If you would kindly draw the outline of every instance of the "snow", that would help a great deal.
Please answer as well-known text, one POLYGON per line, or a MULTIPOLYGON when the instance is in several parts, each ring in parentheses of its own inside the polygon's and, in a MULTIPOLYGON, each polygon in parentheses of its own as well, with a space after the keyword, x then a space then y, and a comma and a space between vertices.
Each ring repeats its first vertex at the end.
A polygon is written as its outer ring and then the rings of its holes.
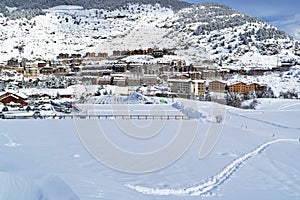
POLYGON ((10 199, 15 200, 19 199, 30 200, 35 200, 44 199, 42 195, 42 192, 40 188, 31 181, 19 176, 3 172, 0 172, 0 189, 0 199, 10 199))
POLYGON ((138 104, 139 102, 138 100, 136 104, 130 103, 132 104, 101 104, 97 105, 93 104, 78 104, 79 107, 84 111, 88 112, 89 114, 108 115, 150 115, 148 116, 155 115, 167 115, 165 116, 170 115, 185 116, 179 110, 175 108, 170 104, 151 104, 147 105, 143 104, 138 104))
MULTIPOLYGON (((38 58, 53 60, 60 53, 80 53, 84 56, 86 52, 107 52, 110 56, 114 50, 128 50, 154 48, 156 47, 170 49, 176 48, 180 59, 184 59, 188 63, 203 61, 208 58, 216 60, 223 56, 229 56, 230 59, 223 63, 226 67, 226 62, 230 60, 239 60, 233 64, 228 64, 228 67, 238 67, 242 66, 251 67, 271 67, 276 66, 276 55, 265 56, 258 53, 260 49, 255 46, 239 45, 238 34, 244 33, 246 29, 252 29, 256 30, 265 25, 260 23, 248 23, 236 28, 236 33, 230 28, 223 29, 219 31, 213 31, 206 36, 202 35, 193 35, 189 32, 196 29, 204 23, 200 21, 187 23, 185 26, 190 28, 179 29, 175 27, 183 25, 175 20, 179 20, 182 13, 189 13, 198 7, 184 9, 177 13, 168 8, 162 8, 158 4, 154 6, 146 5, 130 4, 127 9, 105 10, 99 10, 95 9, 85 10, 82 7, 73 5, 63 6, 59 6, 46 10, 46 15, 37 16, 30 20, 24 19, 12 20, 8 20, 6 25, 1 29, 1 59, 5 61, 13 57, 33 59, 38 58), (233 54, 228 54, 228 49, 219 47, 215 49, 211 48, 217 41, 207 42, 209 38, 211 38, 216 34, 223 34, 226 46, 231 45, 233 48, 233 54), (24 45, 24 52, 20 52, 14 47, 24 45), (240 56, 237 51, 244 52, 247 48, 250 51, 240 56), (114 18, 117 16, 125 16, 125 18, 114 18), (235 45, 240 46, 235 50, 235 45), (216 49, 219 53, 215 54, 216 49)), ((278 40, 282 46, 287 45, 293 45, 293 41, 283 40, 278 40)), ((285 55, 290 50, 283 49, 279 56, 285 55)), ((288 56, 298 59, 290 53, 288 56)), ((1 20, 6 21, 6 17, 2 17, 1 20)), ((272 44, 277 41, 268 40, 272 44)), ((240 14, 232 14, 233 17, 240 14)), ((265 27, 271 28, 270 24, 265 27)), ((203 6, 198 9, 204 9, 203 6)))
MULTIPOLYGON (((1 60, 7 60, 13 57, 25 57, 29 59, 40 58, 54 60, 59 53, 80 53, 83 55, 87 52, 97 51, 109 53, 111 55, 113 50, 124 50, 142 48, 148 48, 156 46, 157 41, 161 39, 162 35, 167 34, 167 30, 155 27, 167 18, 173 16, 173 11, 170 9, 162 8, 158 5, 153 6, 149 5, 136 5, 129 5, 128 9, 114 10, 110 11, 106 10, 95 10, 97 9, 85 10, 79 6, 72 5, 64 6, 66 5, 59 6, 45 10, 46 15, 37 16, 30 20, 24 19, 8 20, 5 28, 1 26, 1 60), (14 46, 24 45, 24 52, 20 53, 14 46), (113 16, 124 15, 126 19, 118 19, 113 16), (102 40, 98 38, 107 38, 102 40)), ((1 19, 6 20, 3 16, 1 19)))
MULTIPOLYGON (((138 93, 131 93, 139 88, 131 88, 112 86, 105 86, 100 91, 101 96, 88 98, 85 104, 78 105, 83 113, 100 115, 147 116, 155 115, 166 116, 181 116, 185 119, 129 119, 117 119, 113 117, 105 119, 74 119, 0 120, 0 199, 81 199, 85 200, 106 199, 266 199, 300 199, 300 176, 299 143, 300 133, 299 120, 300 104, 298 100, 275 99, 258 99, 258 105, 255 110, 243 110, 219 105, 214 103, 164 98, 165 105, 160 103, 161 98, 148 97, 138 93), (113 146, 112 151, 106 148, 109 144, 113 146), (127 98, 119 95, 132 94, 127 98)), ((74 6, 60 6, 47 10, 46 15, 28 19, 8 20, 1 15, 0 20, 0 52, 1 60, 6 61, 12 57, 34 59, 38 58, 53 59, 60 53, 79 53, 83 55, 89 51, 112 53, 115 50, 128 50, 154 48, 176 48, 178 56, 165 56, 161 58, 155 58, 149 55, 136 55, 123 58, 127 62, 142 64, 169 63, 175 60, 185 60, 187 64, 208 60, 217 60, 230 54, 227 49, 218 46, 215 50, 207 40, 214 35, 224 35, 224 41, 234 47, 239 41, 233 41, 233 30, 229 28, 198 36, 189 33, 204 23, 200 22, 187 24, 185 29, 176 29, 180 13, 189 12, 192 8, 181 10, 178 15, 170 9, 147 5, 129 5, 128 9, 116 10, 85 10, 81 7, 74 6), (14 47, 24 45, 24 52, 20 52, 14 47), (123 14, 125 18, 115 18, 123 14)), ((277 66, 278 59, 299 59, 288 50, 284 49, 277 55, 264 56, 258 53, 259 47, 240 45, 230 57, 237 62, 230 64, 223 62, 223 69, 234 69, 271 68, 277 66)), ((263 76, 233 76, 227 83, 238 82, 268 84, 277 98, 281 92, 294 91, 300 93, 300 66, 294 66, 289 71, 270 73, 263 76)), ((95 93, 100 86, 76 85, 65 89, 47 89, 43 88, 19 89, 18 93, 27 95, 44 93, 53 96, 60 94, 70 94, 77 98, 95 93)), ((263 24, 253 23, 237 27, 236 34, 244 33, 246 29, 253 28, 257 31, 263 24)), ((279 44, 289 46, 293 41, 278 40, 279 44)), ((140 90, 145 95, 148 88, 141 86, 140 90)), ((48 111, 40 111, 53 114, 51 107, 47 106, 48 111)), ((14 76, 15 80, 21 80, 21 76, 14 76)), ((270 40, 266 43, 274 44, 275 40, 270 40)), ((4 81, 9 77, 1 76, 4 81)), ((59 101, 70 101, 70 99, 63 99, 59 101)), ((11 111, 14 116, 18 112, 11 111)))
POLYGON ((70 88, 58 89, 40 88, 29 88, 19 89, 19 92, 27 95, 27 96, 31 95, 40 94, 45 94, 51 97, 52 96, 57 96, 57 94, 64 95, 73 95, 75 91, 74 91, 73 87, 68 87, 70 88))
MULTIPOLYGON (((0 154, 0 195, 1 199, 81 199, 85 200, 108 199, 204 199, 265 199, 270 197, 274 199, 299 199, 300 169, 299 161, 300 129, 298 121, 300 106, 298 100, 270 99, 259 99, 259 105, 256 110, 244 110, 228 107, 223 108, 222 131, 215 145, 205 158, 199 159, 199 152, 207 135, 216 124, 210 117, 216 114, 215 109, 216 104, 204 102, 174 99, 178 106, 172 106, 172 104, 160 105, 129 104, 126 111, 141 114, 151 110, 163 110, 167 114, 189 114, 197 111, 208 120, 203 120, 196 117, 190 120, 144 120, 132 119, 70 120, 66 119, 62 120, 47 119, 41 120, 0 120, 0 154), (178 158, 171 163, 158 170, 146 173, 126 173, 110 167, 106 165, 108 161, 116 161, 117 158, 130 165, 128 158, 106 157, 110 160, 96 160, 97 155, 88 152, 89 147, 80 136, 90 134, 100 127, 106 138, 117 147, 131 153, 141 153, 147 155, 154 152, 163 153, 162 149, 166 148, 174 142, 180 129, 189 131, 184 134, 182 139, 186 138, 189 145, 178 158), (84 132, 78 133, 78 125, 86 128, 84 132), (84 127, 90 123, 91 127, 84 127)), ((82 104, 90 111, 109 112, 116 111, 124 105, 95 105, 91 107, 82 104)), ((103 148, 101 140, 91 140, 97 147, 103 148)), ((151 164, 156 165, 160 164, 160 160, 153 160, 151 164)), ((110 151, 102 149, 101 153, 110 155, 110 151)), ((141 162, 133 166, 143 166, 141 162)), ((172 157, 172 152, 165 155, 172 157)))
POLYGON ((246 161, 252 157, 253 157, 261 153, 269 146, 276 143, 281 142, 297 142, 298 144, 299 140, 297 139, 280 139, 272 141, 263 144, 254 150, 246 154, 235 160, 225 167, 224 168, 224 169, 214 176, 208 179, 208 181, 195 186, 188 187, 183 189, 165 189, 147 188, 143 187, 127 185, 128 187, 137 191, 145 194, 160 195, 173 195, 184 196, 188 195, 193 196, 200 196, 208 193, 221 184, 226 180, 229 179, 232 174, 246 161))
POLYGON ((51 200, 59 199, 70 200, 74 200, 79 199, 72 192, 64 182, 59 179, 55 177, 44 177, 39 180, 32 180, 22 176, 16 174, 4 172, 0 172, 0 199, 7 199, 16 200, 20 199, 29 200, 51 200))
POLYGON ((17 7, 7 7, 6 5, 6 9, 10 12, 12 12, 18 9, 17 7))
POLYGON ((83 8, 82 6, 78 6, 66 5, 59 5, 61 6, 56 6, 48 9, 51 11, 57 11, 68 10, 66 11, 73 10, 82 10, 83 8))

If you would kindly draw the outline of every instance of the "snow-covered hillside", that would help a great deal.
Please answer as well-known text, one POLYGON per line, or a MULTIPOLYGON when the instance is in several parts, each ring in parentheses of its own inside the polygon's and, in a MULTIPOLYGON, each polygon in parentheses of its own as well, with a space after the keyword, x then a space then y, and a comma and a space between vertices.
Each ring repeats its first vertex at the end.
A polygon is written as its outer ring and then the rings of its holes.
MULTIPOLYGON (((30 20, 25 19, 10 20, 3 16, 0 21, 2 21, 1 28, 1 51, 2 59, 8 59, 19 56, 31 59, 35 58, 54 59, 60 53, 73 53, 78 52, 82 53, 90 51, 108 52, 111 54, 113 50, 122 50, 136 48, 144 44, 140 44, 130 36, 131 29, 137 30, 140 23, 142 32, 143 26, 147 24, 146 22, 152 20, 157 20, 158 16, 164 19, 165 17, 173 14, 172 9, 160 8, 160 6, 140 5, 131 5, 125 10, 116 10, 112 11, 92 9, 93 10, 85 10, 81 7, 77 6, 60 6, 47 10, 47 14, 38 16, 30 20), (125 35, 129 35, 132 46, 128 45, 128 47, 125 39, 124 44, 120 41, 125 35), (102 47, 102 39, 107 46, 102 47), (19 51, 18 47, 22 47, 24 49, 19 51), (125 19, 117 17, 125 16, 125 19), (117 40, 114 38, 122 38, 117 40)), ((143 40, 143 35, 133 34, 141 41, 143 40)), ((153 46, 150 41, 146 46, 153 46)), ((160 36, 166 34, 164 31, 160 36)))
MULTIPOLYGON (((108 199, 205 199, 213 200, 218 199, 291 199, 295 200, 300 198, 300 172, 299 147, 300 129, 298 119, 300 108, 299 102, 294 100, 260 99, 258 110, 242 110, 229 107, 223 108, 223 118, 221 123, 217 124, 213 121, 203 120, 203 116, 214 115, 216 111, 216 104, 196 101, 190 101, 189 105, 203 115, 201 119, 183 120, 145 120, 113 119, 89 120, 0 120, 0 198, 14 200, 51 199, 80 199, 85 200, 108 199), (129 171, 150 162, 154 166, 161 166, 161 156, 165 153, 166 159, 171 158, 182 143, 188 145, 172 163, 159 170, 152 168, 152 172, 135 174, 122 172, 107 166, 108 161, 112 161, 117 164, 129 164, 129 171), (97 140, 102 130, 105 134, 105 140, 109 140, 113 146, 123 149, 125 153, 132 153, 138 155, 144 155, 143 162, 130 163, 130 157, 119 157, 106 149, 104 140, 97 140), (203 146, 207 141, 207 133, 216 134, 211 130, 218 130, 214 148, 203 159, 199 159, 199 151, 203 150, 203 146), (112 154, 100 162, 95 159, 96 154, 91 154, 92 147, 87 143, 86 136, 93 137, 90 141, 102 155, 112 154), (150 154, 156 154, 160 155, 149 161, 145 159, 150 154), (176 148, 167 152, 163 151, 176 143, 176 148)), ((156 105, 138 105, 136 112, 142 112, 157 109, 156 105)), ((167 112, 181 112, 169 104, 162 107, 167 112)), ((114 108, 107 105, 97 105, 96 109, 107 111, 114 108)), ((180 102, 186 109, 189 101, 180 102)), ((134 105, 130 105, 129 109, 133 109, 134 105)))
POLYGON ((59 6, 45 10, 46 15, 41 15, 28 19, 23 18, 12 20, 8 17, 0 16, 0 50, 1 60, 7 60, 11 57, 53 59, 60 53, 82 53, 84 56, 86 52, 106 52, 111 55, 114 50, 125 50, 144 49, 157 47, 161 49, 174 49, 178 55, 190 62, 200 62, 208 60, 226 66, 272 67, 277 65, 279 60, 296 60, 300 58, 294 55, 298 45, 289 36, 263 21, 238 12, 219 4, 207 3, 176 11, 163 7, 158 4, 153 5, 147 4, 140 5, 136 4, 130 4, 114 10, 98 9, 91 9, 87 10, 80 6, 59 6))
POLYGON ((285 93, 289 93, 297 95, 299 93, 300 89, 300 67, 298 66, 293 66, 289 71, 283 72, 278 72, 274 73, 266 74, 262 76, 246 76, 236 75, 232 77, 229 81, 229 84, 239 82, 251 83, 266 84, 269 86, 272 91, 274 95, 274 97, 280 97, 284 98, 283 94, 285 93))

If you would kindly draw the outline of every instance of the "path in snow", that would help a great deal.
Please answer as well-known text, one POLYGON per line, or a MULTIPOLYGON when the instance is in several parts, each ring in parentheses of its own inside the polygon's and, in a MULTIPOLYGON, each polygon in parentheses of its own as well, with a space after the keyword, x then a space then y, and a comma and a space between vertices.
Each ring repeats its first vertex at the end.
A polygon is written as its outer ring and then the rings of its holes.
POLYGON ((164 189, 158 188, 154 188, 138 186, 134 186, 129 184, 125 185, 129 188, 141 193, 151 195, 166 195, 189 196, 199 196, 207 194, 220 185, 225 181, 228 180, 233 173, 240 168, 241 164, 242 164, 252 157, 253 157, 261 153, 268 147, 273 144, 280 142, 299 142, 299 139, 278 139, 273 141, 268 142, 261 145, 254 150, 234 160, 230 163, 222 170, 217 174, 206 181, 206 182, 196 185, 180 189, 176 189, 168 188, 164 189))
MULTIPOLYGON (((295 102, 297 103, 287 103, 282 105, 277 109, 280 110, 286 110, 286 109, 291 107, 300 105, 300 102, 295 102)), ((296 111, 294 108, 293 111, 296 111)))
POLYGON ((237 114, 227 110, 228 113, 233 115, 235 116, 242 117, 247 119, 252 120, 266 124, 277 127, 281 128, 288 129, 300 130, 300 127, 291 127, 279 124, 276 124, 276 123, 263 120, 251 117, 246 116, 242 114, 237 114))

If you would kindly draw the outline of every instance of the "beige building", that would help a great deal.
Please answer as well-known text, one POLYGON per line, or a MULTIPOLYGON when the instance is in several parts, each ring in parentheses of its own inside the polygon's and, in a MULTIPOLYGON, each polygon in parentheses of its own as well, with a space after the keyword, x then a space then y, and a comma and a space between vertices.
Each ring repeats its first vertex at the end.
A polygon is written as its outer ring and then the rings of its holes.
POLYGON ((118 76, 114 76, 116 77, 113 77, 113 85, 120 86, 118 87, 123 87, 127 86, 127 77, 118 76))
POLYGON ((206 92, 206 82, 203 80, 193 80, 191 81, 192 85, 192 94, 196 95, 194 96, 197 97, 198 97, 205 94, 206 92))
POLYGON ((98 80, 98 84, 101 85, 107 85, 111 84, 112 81, 110 80, 112 79, 111 76, 105 75, 106 76, 99 77, 98 80))
POLYGON ((200 80, 182 79, 169 79, 168 82, 170 86, 172 92, 179 94, 177 95, 184 98, 197 98, 200 96, 205 94, 206 92, 206 83, 204 80, 200 80))
POLYGON ((146 85, 154 85, 158 84, 159 81, 157 76, 155 75, 144 75, 142 78, 142 83, 146 85))
POLYGON ((227 82, 225 81, 215 80, 210 82, 209 81, 209 85, 208 88, 209 92, 215 92, 224 93, 226 92, 226 88, 227 82))
POLYGON ((141 84, 141 77, 137 76, 130 76, 129 78, 128 76, 127 83, 128 83, 127 86, 140 86, 141 84))
POLYGON ((39 71, 38 66, 33 63, 26 63, 24 71, 24 77, 26 78, 35 79, 33 78, 38 78, 39 75, 39 71))

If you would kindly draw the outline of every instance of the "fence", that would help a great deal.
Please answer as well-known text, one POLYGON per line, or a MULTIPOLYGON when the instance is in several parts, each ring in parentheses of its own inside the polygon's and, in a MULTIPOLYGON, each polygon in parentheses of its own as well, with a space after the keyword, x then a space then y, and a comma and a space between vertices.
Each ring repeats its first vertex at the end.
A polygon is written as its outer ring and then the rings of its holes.
POLYGON ((99 115, 93 114, 95 115, 87 114, 64 114, 44 115, 34 115, 30 116, 26 115, 15 115, 11 114, 7 115, 4 114, 3 119, 43 119, 47 118, 60 119, 120 119, 129 120, 133 119, 142 120, 189 120, 189 117, 185 115, 115 115, 117 114, 109 115, 99 115))

